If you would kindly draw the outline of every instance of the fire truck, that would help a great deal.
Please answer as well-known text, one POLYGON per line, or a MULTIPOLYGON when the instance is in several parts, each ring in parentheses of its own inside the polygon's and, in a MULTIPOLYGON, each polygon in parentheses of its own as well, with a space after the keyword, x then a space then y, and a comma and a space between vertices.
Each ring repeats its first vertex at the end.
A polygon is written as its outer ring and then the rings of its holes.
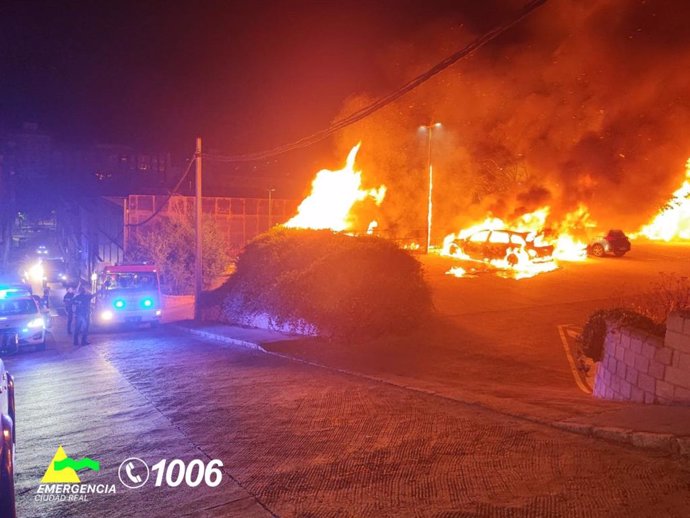
POLYGON ((131 264, 127 265, 106 266, 100 273, 92 275, 92 293, 94 293, 94 322, 102 326, 118 324, 133 324, 148 323, 152 326, 159 325, 162 313, 162 307, 158 273, 155 266, 146 264, 131 264))

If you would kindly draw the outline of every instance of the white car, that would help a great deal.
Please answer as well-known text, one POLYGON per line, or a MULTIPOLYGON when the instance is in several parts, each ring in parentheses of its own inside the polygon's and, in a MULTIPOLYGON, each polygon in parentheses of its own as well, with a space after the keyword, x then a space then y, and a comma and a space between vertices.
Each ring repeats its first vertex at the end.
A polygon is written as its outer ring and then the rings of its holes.
POLYGON ((17 353, 21 347, 32 346, 40 350, 46 349, 46 342, 47 316, 41 310, 35 298, 25 291, 14 288, 0 289, 0 351, 9 354, 17 353))

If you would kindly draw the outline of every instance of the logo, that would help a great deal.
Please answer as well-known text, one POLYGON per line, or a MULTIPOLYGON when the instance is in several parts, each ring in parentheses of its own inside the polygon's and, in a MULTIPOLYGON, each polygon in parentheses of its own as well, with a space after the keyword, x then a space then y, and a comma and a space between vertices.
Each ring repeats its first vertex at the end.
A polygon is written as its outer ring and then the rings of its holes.
POLYGON ((83 469, 89 469, 96 472, 100 471, 100 463, 89 458, 85 457, 77 461, 67 456, 61 444, 57 450, 44 475, 41 481, 42 484, 67 484, 82 483, 76 471, 83 469))
POLYGON ((73 501, 87 501, 90 494, 107 494, 116 493, 115 484, 83 484, 77 471, 88 471, 99 472, 101 468, 99 462, 88 457, 84 457, 77 460, 68 456, 61 444, 47 467, 35 496, 36 501, 52 502, 73 501))
POLYGON ((121 482, 124 486, 130 489, 136 489, 143 486, 149 480, 149 469, 147 464, 141 459, 135 457, 131 457, 122 462, 118 470, 118 475, 121 482))

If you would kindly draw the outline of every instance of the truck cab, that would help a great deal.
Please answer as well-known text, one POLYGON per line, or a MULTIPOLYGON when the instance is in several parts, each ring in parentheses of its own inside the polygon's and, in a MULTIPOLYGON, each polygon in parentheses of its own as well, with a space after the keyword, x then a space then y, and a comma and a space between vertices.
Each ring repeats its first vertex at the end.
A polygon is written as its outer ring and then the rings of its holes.
POLYGON ((158 272, 155 266, 142 264, 107 266, 98 274, 92 276, 95 305, 94 322, 104 326, 118 324, 131 324, 148 323, 154 326, 160 322, 162 311, 162 305, 158 272))

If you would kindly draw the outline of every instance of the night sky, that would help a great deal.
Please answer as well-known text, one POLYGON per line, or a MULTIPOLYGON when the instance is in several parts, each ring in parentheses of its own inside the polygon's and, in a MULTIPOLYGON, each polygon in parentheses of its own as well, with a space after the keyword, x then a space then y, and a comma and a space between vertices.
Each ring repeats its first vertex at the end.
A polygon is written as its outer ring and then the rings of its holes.
MULTIPOLYGON (((389 194, 381 209, 391 225, 418 227, 423 218, 425 144, 416 128, 434 118, 445 124, 435 139, 435 170, 444 190, 434 207, 450 230, 489 214, 510 217, 549 204, 555 218, 586 205, 599 223, 635 228, 655 213, 682 182, 690 149, 690 36, 687 26, 690 3, 678 0, 550 0, 517 26, 383 110, 314 146, 261 162, 217 166, 208 176, 232 187, 232 174, 253 175, 269 185, 274 177, 288 177, 281 195, 299 197, 318 168, 339 166, 354 143, 364 141, 357 161, 367 185, 387 185, 389 194)), ((192 155, 195 136, 202 136, 206 153, 236 155, 271 149, 327 127, 329 123, 398 88, 515 13, 527 0, 239 1, 111 1, 5 1, 0 6, 0 130, 14 131, 25 121, 35 122, 59 144, 120 143, 144 150, 171 152, 180 161, 192 155)))
POLYGON ((346 97, 363 92, 380 95, 398 86, 398 78, 386 77, 386 67, 380 65, 387 48, 408 38, 426 24, 442 20, 449 26, 462 23, 484 26, 520 3, 512 2, 436 1, 223 1, 184 2, 178 1, 82 1, 5 1, 0 9, 0 123, 5 130, 15 129, 24 121, 37 121, 42 129, 66 141, 94 140, 166 149, 190 148, 197 133, 205 138, 208 146, 226 153, 240 153, 269 148, 323 128, 337 115, 346 97))

